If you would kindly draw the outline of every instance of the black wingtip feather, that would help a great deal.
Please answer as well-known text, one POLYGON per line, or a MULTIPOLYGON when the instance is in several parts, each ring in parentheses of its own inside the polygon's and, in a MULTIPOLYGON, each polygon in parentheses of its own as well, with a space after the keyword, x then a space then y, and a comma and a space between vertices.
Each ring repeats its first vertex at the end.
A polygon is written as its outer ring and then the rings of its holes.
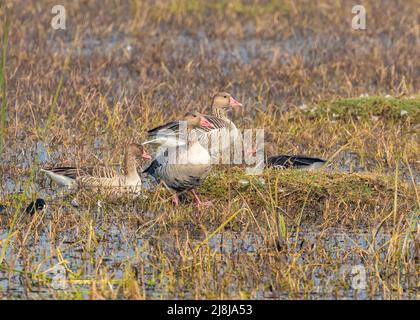
POLYGON ((286 155, 276 155, 278 156, 273 156, 268 158, 266 161, 266 165, 271 167, 294 168, 304 167, 308 167, 315 163, 325 163, 326 161, 322 159, 318 158, 304 156, 286 155))
POLYGON ((45 200, 41 198, 39 198, 30 203, 25 210, 25 212, 30 214, 32 216, 37 210, 37 212, 42 211, 45 205, 45 200))

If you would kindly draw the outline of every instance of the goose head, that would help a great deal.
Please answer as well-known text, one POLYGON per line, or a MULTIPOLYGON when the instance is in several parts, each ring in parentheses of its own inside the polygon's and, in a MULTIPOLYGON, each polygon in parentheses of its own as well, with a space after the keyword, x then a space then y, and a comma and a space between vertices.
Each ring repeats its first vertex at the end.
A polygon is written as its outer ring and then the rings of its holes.
POLYGON ((188 139, 187 139, 190 143, 194 143, 198 141, 198 133, 196 129, 203 128, 207 128, 214 129, 215 127, 214 125, 201 114, 198 112, 189 112, 184 115, 184 116, 181 120, 181 121, 185 121, 187 125, 187 131, 188 139))
POLYGON ((201 114, 198 112, 189 112, 184 115, 184 116, 182 120, 186 122, 187 123, 187 127, 189 131, 200 128, 201 127, 208 128, 212 129, 215 128, 213 124, 209 121, 201 114))
POLYGON ((218 92, 213 98, 212 106, 213 112, 213 113, 217 114, 221 112, 225 113, 229 108, 233 107, 235 108, 240 107, 243 105, 241 103, 232 97, 232 95, 226 92, 218 92))
POLYGON ((147 152, 144 146, 134 143, 132 143, 128 145, 127 150, 127 155, 133 157, 138 158, 142 160, 151 160, 152 158, 147 152))

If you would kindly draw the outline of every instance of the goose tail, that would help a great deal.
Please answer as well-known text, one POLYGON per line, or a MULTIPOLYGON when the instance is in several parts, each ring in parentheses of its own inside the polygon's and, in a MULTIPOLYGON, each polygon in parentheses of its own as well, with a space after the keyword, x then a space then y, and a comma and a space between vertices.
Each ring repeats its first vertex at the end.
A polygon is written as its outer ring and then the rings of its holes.
POLYGON ((75 184, 76 180, 72 177, 66 174, 65 170, 61 168, 56 168, 58 169, 41 169, 41 172, 43 172, 48 176, 55 182, 61 186, 71 187, 75 184))

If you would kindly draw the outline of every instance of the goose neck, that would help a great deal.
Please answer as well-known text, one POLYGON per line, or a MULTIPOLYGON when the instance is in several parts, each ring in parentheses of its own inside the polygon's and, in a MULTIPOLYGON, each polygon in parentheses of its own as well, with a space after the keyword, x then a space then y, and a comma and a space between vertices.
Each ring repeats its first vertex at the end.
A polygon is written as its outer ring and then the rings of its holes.
POLYGON ((135 155, 128 152, 129 153, 126 153, 124 161, 124 167, 125 173, 127 177, 138 177, 137 169, 136 164, 137 164, 136 157, 135 155))

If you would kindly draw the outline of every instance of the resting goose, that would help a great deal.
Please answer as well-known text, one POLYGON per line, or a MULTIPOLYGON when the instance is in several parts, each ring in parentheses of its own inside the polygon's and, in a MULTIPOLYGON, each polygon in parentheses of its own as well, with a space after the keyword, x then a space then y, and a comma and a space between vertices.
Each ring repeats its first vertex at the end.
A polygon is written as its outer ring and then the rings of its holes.
POLYGON ((311 157, 300 155, 276 155, 278 156, 273 156, 266 158, 265 165, 267 167, 271 167, 280 169, 293 168, 301 169, 306 170, 318 170, 324 165, 326 161, 319 158, 311 157))
POLYGON ((150 154, 149 156, 143 147, 136 144, 130 144, 126 150, 124 161, 124 174, 119 174, 111 168, 105 167, 57 167, 45 169, 41 169, 41 171, 46 173, 51 179, 61 186, 65 186, 70 188, 79 187, 87 188, 97 191, 102 191, 106 190, 112 193, 134 193, 138 194, 141 189, 141 179, 136 169, 137 161, 136 162, 137 157, 141 157, 143 159, 151 160, 150 154))
MULTIPOLYGON (((306 170, 319 170, 326 162, 325 160, 318 158, 314 157, 310 157, 302 155, 280 155, 270 156, 264 155, 264 167, 271 167, 277 169, 288 169, 290 168, 306 170)), ((253 143, 251 153, 255 156, 257 149, 253 143)), ((272 146, 268 144, 270 149, 272 149, 272 146)))
MULTIPOLYGON (((214 128, 213 124, 209 122, 206 118, 198 113, 187 113, 181 121, 185 121, 188 136, 186 140, 179 141, 177 145, 171 146, 159 153, 149 167, 142 171, 154 177, 158 182, 162 181, 168 188, 176 192, 174 199, 175 204, 179 205, 179 199, 177 194, 189 191, 193 194, 198 207, 208 207, 212 202, 202 202, 199 197, 195 189, 202 184, 210 170, 211 166, 211 158, 207 149, 202 146, 199 142, 199 133, 196 129, 203 128, 214 128)), ((167 129, 172 130, 175 122, 179 124, 174 126, 179 128, 180 121, 174 121, 150 131, 167 129)))

